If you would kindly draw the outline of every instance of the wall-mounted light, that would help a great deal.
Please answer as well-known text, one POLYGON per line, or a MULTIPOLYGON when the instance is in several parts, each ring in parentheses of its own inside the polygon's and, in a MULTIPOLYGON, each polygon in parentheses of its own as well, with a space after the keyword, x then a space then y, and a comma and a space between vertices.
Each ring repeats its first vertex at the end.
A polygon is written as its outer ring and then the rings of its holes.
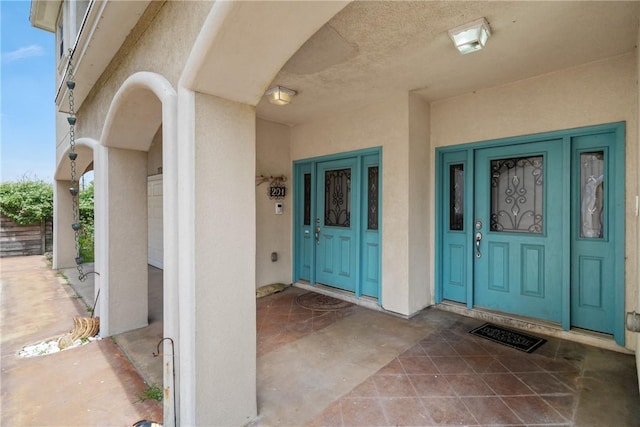
POLYGON ((286 105, 290 103, 292 96, 296 95, 297 92, 293 90, 280 86, 276 86, 267 90, 265 94, 268 98, 270 103, 277 105, 286 105))
POLYGON ((449 30, 448 33, 460 53, 465 54, 481 50, 485 45, 487 40, 491 34, 488 22, 485 18, 481 18, 474 21, 449 30))

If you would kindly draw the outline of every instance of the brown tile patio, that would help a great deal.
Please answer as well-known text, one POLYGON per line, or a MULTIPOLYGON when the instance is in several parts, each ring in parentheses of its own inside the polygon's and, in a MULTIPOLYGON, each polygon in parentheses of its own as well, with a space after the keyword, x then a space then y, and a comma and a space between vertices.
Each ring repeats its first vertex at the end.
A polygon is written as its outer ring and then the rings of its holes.
POLYGON ((355 306, 332 312, 316 312, 297 306, 295 297, 308 291, 289 287, 285 292, 260 299, 257 303, 259 369, 258 373, 260 417, 254 424, 261 425, 356 426, 436 426, 459 425, 490 426, 640 426, 640 404, 634 357, 551 337, 542 347, 529 354, 471 335, 468 331, 480 325, 482 321, 435 309, 427 309, 409 321, 355 306), (360 372, 352 376, 343 370, 337 387, 332 371, 341 368, 330 363, 317 363, 313 355, 319 353, 329 354, 341 351, 352 358, 332 359, 337 364, 348 364, 356 371, 366 364, 368 371, 379 365, 370 375, 360 372), (267 387, 261 377, 279 376, 289 376, 290 389, 277 393, 267 387), (345 351, 341 347, 353 345, 354 338, 363 343, 373 344, 369 349, 345 351), (279 353, 290 363, 270 365, 259 361, 276 360, 279 353), (310 382, 293 380, 294 375, 308 375, 310 382), (387 357, 377 359, 375 354, 382 346, 387 357), (389 356, 388 346, 394 347, 397 354, 389 356), (397 334, 405 337, 403 344, 399 343, 397 334), (370 342, 369 334, 376 334, 376 339, 370 342), (279 411, 273 405, 288 408, 279 411), (291 398, 303 394, 305 399, 291 398), (274 393, 281 399, 272 399, 274 393), (389 346, 382 344, 387 339, 389 346))
MULTIPOLYGON (((531 355, 473 336, 467 332, 485 322, 430 307, 409 320, 353 305, 334 311, 313 311, 299 306, 295 299, 309 290, 290 287, 283 292, 257 300, 257 353, 258 417, 251 426, 444 426, 459 425, 482 426, 540 426, 609 427, 640 426, 640 402, 634 356, 601 349, 552 337, 531 355)), ((162 292, 161 275, 150 275, 150 293, 162 292)), ((142 375, 146 378, 162 373, 146 363, 134 363, 140 370, 152 370, 142 375)), ((140 355, 127 351, 130 357, 148 357, 150 344, 141 347, 140 355)), ((148 328, 150 339, 155 342, 154 329, 148 328)))

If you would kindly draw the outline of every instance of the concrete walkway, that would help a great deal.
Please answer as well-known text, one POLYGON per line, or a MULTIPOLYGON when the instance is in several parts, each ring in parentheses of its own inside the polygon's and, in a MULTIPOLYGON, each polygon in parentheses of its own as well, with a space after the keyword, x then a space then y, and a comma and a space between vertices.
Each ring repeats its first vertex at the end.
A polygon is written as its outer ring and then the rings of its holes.
MULTIPOLYGON (((163 383, 163 358, 153 356, 159 342, 163 337, 163 271, 152 266, 148 266, 148 326, 118 334, 112 337, 142 377, 147 384, 162 387, 163 383)), ((84 281, 80 281, 77 267, 58 270, 80 297, 86 306, 91 307, 96 303, 96 298, 94 286, 95 274, 88 274, 84 281)), ((83 266, 85 274, 94 271, 94 265, 86 262, 83 266)))
POLYGON ((50 355, 22 359, 16 354, 24 347, 68 332, 73 326, 72 316, 87 316, 86 306, 76 296, 75 292, 48 266, 43 256, 0 258, 0 299, 1 321, 0 329, 1 371, 1 426, 129 426, 143 418, 162 422, 162 405, 154 401, 139 402, 140 397, 147 386, 120 349, 110 338, 50 355))

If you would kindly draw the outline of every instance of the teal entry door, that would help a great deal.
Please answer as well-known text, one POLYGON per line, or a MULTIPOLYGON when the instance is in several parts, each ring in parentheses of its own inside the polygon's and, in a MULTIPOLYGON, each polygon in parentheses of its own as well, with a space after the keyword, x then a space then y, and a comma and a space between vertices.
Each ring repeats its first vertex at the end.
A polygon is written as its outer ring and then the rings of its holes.
POLYGON ((562 309, 563 185, 563 160, 562 141, 551 141, 477 150, 475 160, 475 211, 473 227, 474 287, 475 306, 557 322, 561 321, 562 309))
POLYGON ((360 151, 296 162, 295 168, 294 233, 294 280, 303 280, 336 288, 354 293, 356 297, 366 296, 380 299, 380 263, 381 249, 379 225, 381 221, 379 172, 380 166, 380 149, 369 149, 360 151))
POLYGON ((611 124, 449 147, 438 150, 437 216, 438 238, 436 257, 437 303, 446 300, 467 305, 467 309, 480 308, 544 321, 559 325, 566 331, 574 328, 612 335, 618 344, 624 344, 625 285, 624 281, 625 205, 625 140, 624 123, 611 124))
POLYGON ((356 227, 357 221, 353 221, 352 209, 357 206, 354 199, 356 191, 351 188, 358 183, 356 167, 357 163, 355 158, 337 160, 318 163, 317 167, 316 214, 313 222, 316 247, 316 281, 325 284, 355 293, 356 267, 356 250, 357 244, 356 227))

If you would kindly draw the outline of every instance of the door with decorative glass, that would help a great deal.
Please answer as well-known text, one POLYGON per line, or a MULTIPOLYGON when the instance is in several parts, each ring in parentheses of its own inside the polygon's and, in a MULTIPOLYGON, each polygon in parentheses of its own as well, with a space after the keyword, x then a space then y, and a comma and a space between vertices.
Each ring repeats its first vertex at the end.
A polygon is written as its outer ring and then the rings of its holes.
POLYGON ((615 312, 616 299, 624 299, 615 289, 615 282, 623 282, 624 272, 621 262, 616 269, 617 252, 616 237, 616 226, 620 232, 624 227, 622 186, 624 182, 619 148, 615 147, 615 133, 608 132, 595 134, 572 137, 572 165, 571 236, 571 326, 610 334, 615 332, 616 316, 621 319, 624 311, 615 312))
POLYGON ((380 236, 379 232, 380 214, 379 149, 298 162, 295 166, 296 182, 296 195, 294 225, 294 280, 300 279, 352 292, 357 296, 379 297, 380 278, 380 236))
POLYGON ((551 141, 496 148, 477 150, 475 160, 475 209, 473 233, 475 265, 474 270, 474 298, 476 306, 557 322, 561 321, 562 305, 562 273, 563 205, 562 201, 564 181, 562 141, 551 141))
POLYGON ((317 168, 318 178, 317 182, 316 201, 317 210, 314 220, 314 235, 316 243, 316 281, 349 291, 355 292, 356 251, 357 247, 355 222, 351 212, 356 204, 354 199, 358 182, 355 158, 318 163, 317 168))
POLYGON ((564 330, 578 328, 612 335, 619 344, 624 344, 624 255, 625 217, 624 212, 625 140, 624 123, 611 124, 438 149, 439 207, 438 211, 439 240, 436 275, 440 285, 435 301, 447 300, 466 304, 468 308, 478 307, 548 321, 561 325, 564 330))

